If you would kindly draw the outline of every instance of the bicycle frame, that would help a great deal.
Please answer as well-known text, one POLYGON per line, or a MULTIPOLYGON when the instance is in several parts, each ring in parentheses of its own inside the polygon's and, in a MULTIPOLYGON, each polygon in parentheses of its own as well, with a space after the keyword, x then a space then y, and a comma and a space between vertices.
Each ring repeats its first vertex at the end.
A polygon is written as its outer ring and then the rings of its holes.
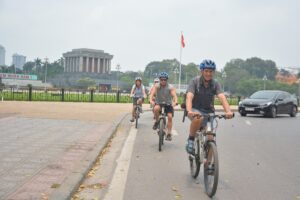
POLYGON ((169 105, 170 104, 162 103, 157 105, 160 105, 161 110, 159 118, 159 127, 158 131, 159 139, 159 151, 161 151, 161 148, 164 142, 163 143, 164 139, 165 131, 164 129, 166 128, 166 119, 167 115, 165 111, 165 107, 169 105))

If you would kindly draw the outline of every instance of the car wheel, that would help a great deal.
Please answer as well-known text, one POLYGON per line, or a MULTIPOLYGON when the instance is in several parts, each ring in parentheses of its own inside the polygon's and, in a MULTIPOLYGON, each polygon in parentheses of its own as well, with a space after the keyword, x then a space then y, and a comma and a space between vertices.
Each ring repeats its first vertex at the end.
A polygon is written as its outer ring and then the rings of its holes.
POLYGON ((239 110, 240 115, 244 117, 245 115, 246 117, 247 113, 241 110, 239 110))
POLYGON ((295 106, 293 106, 290 114, 291 117, 295 117, 297 113, 297 107, 295 106))
POLYGON ((269 115, 271 118, 276 118, 277 112, 277 111, 276 107, 272 106, 274 107, 271 107, 269 115))

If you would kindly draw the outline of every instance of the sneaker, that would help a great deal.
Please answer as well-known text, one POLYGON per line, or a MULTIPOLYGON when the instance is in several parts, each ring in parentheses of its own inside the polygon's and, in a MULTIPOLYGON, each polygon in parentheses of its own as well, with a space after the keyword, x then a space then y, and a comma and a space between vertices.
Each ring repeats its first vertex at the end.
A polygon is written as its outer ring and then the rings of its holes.
POLYGON ((171 141, 172 140, 172 136, 171 133, 168 133, 166 136, 165 140, 171 141))
POLYGON ((134 122, 135 120, 133 117, 131 120, 130 118, 130 122, 134 122))
POLYGON ((158 127, 159 123, 160 122, 156 121, 153 126, 153 130, 156 130, 158 127))
POLYGON ((192 154, 194 154, 194 141, 189 139, 187 140, 186 149, 187 153, 192 154))

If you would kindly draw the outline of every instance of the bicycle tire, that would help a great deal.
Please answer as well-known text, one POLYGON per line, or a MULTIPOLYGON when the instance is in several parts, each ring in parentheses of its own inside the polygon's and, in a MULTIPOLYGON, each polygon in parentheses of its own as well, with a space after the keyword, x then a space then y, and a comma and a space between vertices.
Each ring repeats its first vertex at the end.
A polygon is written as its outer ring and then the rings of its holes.
POLYGON ((212 155, 211 163, 209 164, 204 164, 204 179, 205 189, 208 196, 210 197, 214 196, 217 190, 219 173, 219 165, 217 148, 215 143, 213 142, 208 142, 207 145, 205 152, 205 158, 206 160, 208 156, 208 152, 211 151, 212 155), (210 166, 210 170, 209 168, 210 166))
POLYGON ((199 140, 197 139, 195 139, 194 144, 195 152, 194 156, 190 155, 189 156, 190 168, 191 176, 196 179, 198 177, 200 169, 200 164, 201 166, 200 159, 200 151, 199 140))
POLYGON ((135 126, 136 130, 138 126, 139 113, 138 108, 136 108, 135 121, 136 121, 135 126))
POLYGON ((163 150, 162 149, 162 147, 164 139, 164 123, 163 119, 160 119, 159 124, 159 151, 163 150))

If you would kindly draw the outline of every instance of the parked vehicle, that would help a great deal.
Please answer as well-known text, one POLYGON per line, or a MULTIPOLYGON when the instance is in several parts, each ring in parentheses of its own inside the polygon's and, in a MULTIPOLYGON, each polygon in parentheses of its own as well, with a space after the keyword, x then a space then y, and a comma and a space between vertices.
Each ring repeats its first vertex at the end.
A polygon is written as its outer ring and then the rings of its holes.
POLYGON ((243 100, 239 102, 238 110, 241 115, 242 116, 246 116, 248 114, 260 114, 274 118, 279 114, 288 114, 292 117, 295 117, 298 111, 297 100, 296 98, 289 93, 284 91, 274 90, 261 90, 263 91, 258 91, 252 94, 250 97, 243 100))

